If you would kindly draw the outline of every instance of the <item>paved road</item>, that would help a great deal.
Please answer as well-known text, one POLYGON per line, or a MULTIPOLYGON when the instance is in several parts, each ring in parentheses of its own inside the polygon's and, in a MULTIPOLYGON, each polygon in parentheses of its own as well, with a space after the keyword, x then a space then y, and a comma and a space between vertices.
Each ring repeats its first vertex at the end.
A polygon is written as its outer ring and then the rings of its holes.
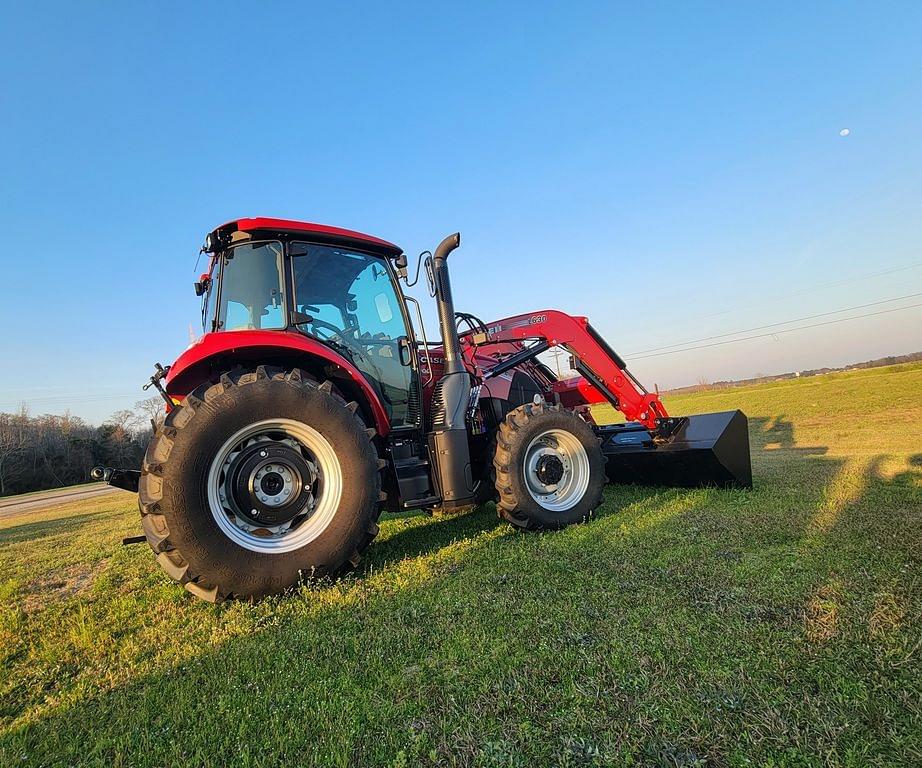
POLYGON ((128 493, 119 489, 100 483, 51 490, 22 496, 0 497, 0 519, 12 517, 29 512, 37 511, 47 507, 100 496, 115 492, 128 493))

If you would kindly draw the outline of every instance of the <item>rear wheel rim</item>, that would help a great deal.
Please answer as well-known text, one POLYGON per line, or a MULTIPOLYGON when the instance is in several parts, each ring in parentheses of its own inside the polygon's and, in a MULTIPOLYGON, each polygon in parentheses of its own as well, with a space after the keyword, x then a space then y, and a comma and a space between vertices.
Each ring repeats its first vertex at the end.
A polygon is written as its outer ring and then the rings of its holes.
POLYGON ((575 506, 584 496, 589 486, 590 466, 588 453, 578 438, 570 432, 562 429, 548 429, 536 436, 529 444, 525 452, 523 467, 526 487, 533 500, 546 510, 554 512, 564 512, 575 506))
POLYGON ((239 430, 226 439, 210 463, 207 484, 208 505, 213 518, 222 532, 233 542, 250 551, 266 554, 281 554, 299 549, 320 536, 332 520, 339 506, 343 489, 342 471, 334 449, 322 434, 308 425, 291 419, 271 419, 254 423, 239 430), (274 520, 268 523, 261 522, 267 515, 274 520), (241 465, 241 458, 250 459, 241 465))

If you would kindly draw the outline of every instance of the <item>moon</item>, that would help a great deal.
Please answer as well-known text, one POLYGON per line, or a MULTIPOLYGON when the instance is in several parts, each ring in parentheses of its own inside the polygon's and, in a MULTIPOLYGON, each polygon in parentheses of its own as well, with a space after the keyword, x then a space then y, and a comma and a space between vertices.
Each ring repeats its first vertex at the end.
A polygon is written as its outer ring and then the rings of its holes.
POLYGON ((839 135, 842 137, 846 137, 846 136, 850 135, 850 129, 848 128, 844 128, 839 131, 839 135))

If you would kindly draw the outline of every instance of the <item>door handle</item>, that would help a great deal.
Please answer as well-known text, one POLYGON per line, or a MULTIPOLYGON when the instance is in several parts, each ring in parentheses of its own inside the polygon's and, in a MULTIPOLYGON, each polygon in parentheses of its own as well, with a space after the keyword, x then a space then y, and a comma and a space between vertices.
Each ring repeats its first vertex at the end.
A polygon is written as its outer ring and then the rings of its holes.
POLYGON ((412 363, 412 355, 409 338, 403 335, 398 341, 398 352, 401 365, 406 366, 410 366, 412 363))

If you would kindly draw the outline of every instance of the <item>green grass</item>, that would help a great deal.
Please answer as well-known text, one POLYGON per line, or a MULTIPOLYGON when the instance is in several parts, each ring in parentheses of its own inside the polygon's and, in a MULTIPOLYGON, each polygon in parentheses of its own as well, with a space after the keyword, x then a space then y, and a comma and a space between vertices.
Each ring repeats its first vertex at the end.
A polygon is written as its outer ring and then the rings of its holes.
POLYGON ((750 417, 756 487, 752 492, 611 487, 594 521, 555 534, 518 534, 497 521, 492 507, 446 520, 417 516, 387 519, 361 570, 349 578, 260 603, 211 606, 194 600, 161 574, 146 547, 120 548, 120 537, 139 532, 133 497, 114 495, 0 521, 0 765, 469 765, 473 766, 716 765, 911 765, 922 760, 920 547, 922 536, 922 365, 909 365, 670 398, 670 411, 689 413, 741 407, 750 417))

